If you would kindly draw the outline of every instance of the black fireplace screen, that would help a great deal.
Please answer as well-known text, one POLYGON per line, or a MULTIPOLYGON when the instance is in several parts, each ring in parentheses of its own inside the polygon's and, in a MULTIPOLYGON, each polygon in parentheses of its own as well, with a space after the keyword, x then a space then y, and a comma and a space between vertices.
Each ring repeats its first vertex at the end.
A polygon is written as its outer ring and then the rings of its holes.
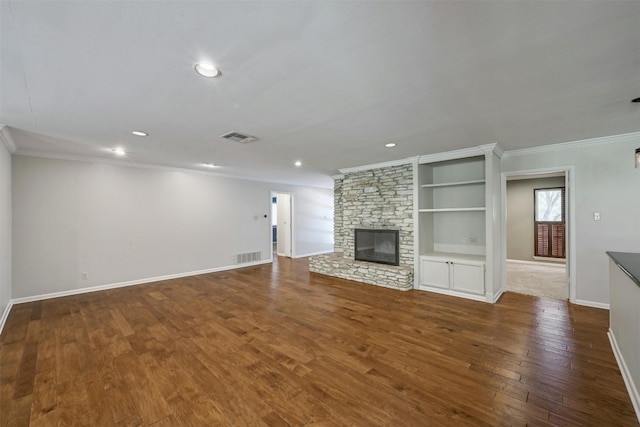
POLYGON ((355 260, 366 261, 384 264, 399 265, 399 234, 398 230, 369 229, 355 229, 355 260))

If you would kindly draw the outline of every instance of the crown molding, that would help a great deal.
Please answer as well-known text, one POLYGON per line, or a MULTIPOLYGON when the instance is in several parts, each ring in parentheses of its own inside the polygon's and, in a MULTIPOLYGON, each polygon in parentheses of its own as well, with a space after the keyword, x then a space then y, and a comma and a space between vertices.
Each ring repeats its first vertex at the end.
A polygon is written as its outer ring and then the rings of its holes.
POLYGON ((418 161, 421 164, 425 163, 429 163, 441 161, 458 159, 463 158, 477 156, 481 156, 485 154, 483 147, 487 146, 476 146, 478 147, 473 147, 462 149, 432 154, 419 156, 418 161))
POLYGON ((496 143, 456 150, 426 155, 413 156, 407 158, 355 167, 338 169, 343 174, 352 173, 382 168, 410 164, 416 164, 429 163, 446 160, 450 160, 475 156, 481 156, 487 153, 493 152, 501 158, 505 152, 496 143))
POLYGON ((522 149, 505 151, 503 156, 504 158, 509 157, 545 153, 567 149, 581 148, 596 145, 625 142, 632 141, 636 139, 640 140, 640 131, 631 133, 581 140, 540 146, 522 149))
POLYGON ((490 144, 484 144, 479 146, 479 148, 483 150, 486 153, 492 153, 497 145, 496 143, 492 143, 490 144))
POLYGON ((416 156, 408 157, 407 160, 411 161, 413 163, 417 164, 419 162, 420 156, 418 155, 416 156))
POLYGON ((3 124, 0 124, 0 139, 4 144, 11 154, 15 153, 17 150, 17 148, 13 139, 9 131, 9 127, 3 124))
POLYGON ((480 148, 486 153, 484 154, 492 153, 496 154, 499 158, 502 158, 504 154, 504 150, 496 143, 491 143, 493 144, 485 144, 480 146, 480 148))
POLYGON ((483 150, 485 154, 493 153, 494 154, 500 158, 502 158, 504 154, 504 150, 496 143, 491 143, 493 144, 488 144, 480 145, 479 147, 483 150))
POLYGON ((370 170, 404 165, 413 163, 412 158, 407 158, 391 161, 378 163, 360 166, 347 168, 341 168, 337 170, 343 174, 352 173, 370 170))

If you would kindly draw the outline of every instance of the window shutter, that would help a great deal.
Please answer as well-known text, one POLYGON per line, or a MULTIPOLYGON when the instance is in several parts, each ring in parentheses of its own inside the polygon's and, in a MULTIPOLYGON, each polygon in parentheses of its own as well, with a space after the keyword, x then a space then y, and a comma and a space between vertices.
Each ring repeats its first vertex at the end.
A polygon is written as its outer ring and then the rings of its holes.
POLYGON ((552 250, 551 255, 554 257, 564 257, 565 242, 564 233, 564 224, 552 224, 551 229, 552 237, 551 235, 552 245, 552 250))
POLYGON ((548 240, 549 232, 549 224, 537 224, 537 237, 536 256, 546 256, 549 251, 549 238, 548 240))

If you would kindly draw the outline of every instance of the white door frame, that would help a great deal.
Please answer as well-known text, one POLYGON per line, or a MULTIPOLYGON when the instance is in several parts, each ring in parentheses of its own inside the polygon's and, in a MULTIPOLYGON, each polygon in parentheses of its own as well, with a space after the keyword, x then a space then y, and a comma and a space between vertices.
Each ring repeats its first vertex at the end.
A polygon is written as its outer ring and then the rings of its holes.
POLYGON ((575 255, 576 251, 575 216, 575 193, 574 189, 575 173, 575 166, 558 166, 538 169, 521 170, 505 172, 501 172, 501 232, 502 236, 501 249, 501 285, 502 291, 506 291, 507 275, 506 267, 507 249, 507 202, 506 185, 508 177, 515 176, 531 175, 531 178, 535 178, 535 175, 558 172, 564 172, 565 176, 565 190, 568 215, 566 215, 568 222, 567 233, 569 238, 565 241, 566 247, 567 274, 569 281, 569 301, 575 304, 576 298, 576 262, 575 255))
POLYGON ((272 190, 270 194, 271 194, 269 201, 269 219, 268 223, 269 227, 269 237, 271 257, 272 262, 274 258, 273 248, 272 233, 273 232, 272 227, 271 208, 273 197, 277 197, 279 195, 288 195, 290 198, 290 236, 291 258, 295 258, 295 243, 294 232, 295 228, 294 217, 294 196, 291 192, 272 190))

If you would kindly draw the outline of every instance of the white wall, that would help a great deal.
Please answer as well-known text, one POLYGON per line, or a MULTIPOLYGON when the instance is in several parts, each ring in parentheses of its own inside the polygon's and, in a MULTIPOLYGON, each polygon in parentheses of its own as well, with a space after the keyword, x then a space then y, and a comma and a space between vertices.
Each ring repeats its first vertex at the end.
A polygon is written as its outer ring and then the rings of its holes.
POLYGON ((293 197, 293 214, 294 239, 293 258, 323 253, 334 252, 334 226, 333 222, 334 208, 334 202, 333 189, 326 189, 307 187, 295 187, 279 186, 272 189, 290 193, 293 197))
POLYGON ((4 143, 0 142, 0 332, 2 328, 2 319, 11 298, 11 254, 12 250, 11 231, 12 212, 11 203, 11 155, 4 143))
POLYGON ((606 306, 609 302, 608 258, 605 251, 640 252, 640 169, 635 169, 633 161, 635 148, 640 147, 640 133, 567 144, 562 144, 531 150, 514 151, 506 153, 501 162, 501 172, 541 169, 575 165, 575 209, 576 301, 606 306), (601 212, 602 221, 593 221, 593 212, 601 212))
POLYGON ((194 173, 22 156, 13 156, 13 299, 165 276, 232 266, 234 254, 261 251, 265 260, 269 257, 271 240, 271 191, 285 191, 295 196, 295 255, 333 251, 332 190, 300 187, 233 179, 194 173), (81 278, 83 271, 88 273, 88 279, 81 278))

